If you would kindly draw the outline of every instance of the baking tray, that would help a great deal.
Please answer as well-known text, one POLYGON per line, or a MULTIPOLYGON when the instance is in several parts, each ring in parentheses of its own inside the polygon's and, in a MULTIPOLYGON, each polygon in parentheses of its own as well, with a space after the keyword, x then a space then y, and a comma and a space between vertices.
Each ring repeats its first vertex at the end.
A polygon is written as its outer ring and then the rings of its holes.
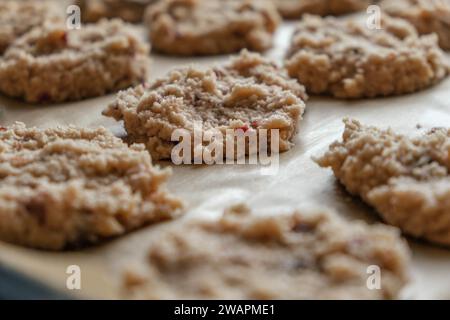
MULTIPOLYGON (((263 176, 258 166, 173 166, 173 176, 169 183, 170 190, 185 200, 187 207, 185 216, 179 220, 144 228, 133 233, 97 246, 74 252, 57 253, 34 250, 0 242, 0 264, 21 275, 17 277, 8 272, 6 277, 0 272, 0 287, 4 288, 6 283, 16 280, 18 291, 24 276, 45 286, 44 293, 35 295, 40 298, 48 289, 55 290, 61 297, 113 299, 121 297, 120 284, 122 267, 142 261, 148 243, 158 240, 158 236, 170 223, 179 223, 185 219, 218 217, 226 206, 235 203, 244 202, 249 204, 255 212, 277 212, 306 207, 330 207, 349 220, 365 220, 370 223, 379 222, 378 215, 356 198, 350 197, 336 181, 330 170, 321 169, 311 160, 312 156, 322 154, 331 142, 340 138, 343 128, 342 117, 352 117, 366 124, 384 127, 390 126, 396 130, 405 133, 417 131, 416 125, 420 124, 424 129, 440 126, 448 126, 450 122, 450 79, 429 89, 415 94, 391 98, 350 101, 313 97, 307 102, 307 110, 300 125, 300 131, 295 140, 295 148, 281 155, 279 173, 274 176, 263 176), (70 264, 81 267, 81 290, 67 290, 67 268, 70 264)), ((0 125, 8 125, 20 120, 28 125, 45 127, 70 124, 89 127, 104 126, 118 135, 124 134, 121 124, 102 116, 101 112, 114 98, 114 95, 78 102, 45 106, 28 105, 0 96, 0 125)), ((450 299, 450 250, 435 247, 409 239, 413 254, 411 282, 400 296, 405 299, 450 299)), ((161 76, 172 68, 189 64, 204 66, 225 62, 229 56, 201 58, 172 58, 152 54, 151 80, 161 76)), ((277 31, 275 48, 265 54, 281 64, 293 29, 293 23, 286 23, 277 31)), ((25 289, 23 297, 29 297, 25 289)), ((166 162, 161 166, 172 166, 166 162)))

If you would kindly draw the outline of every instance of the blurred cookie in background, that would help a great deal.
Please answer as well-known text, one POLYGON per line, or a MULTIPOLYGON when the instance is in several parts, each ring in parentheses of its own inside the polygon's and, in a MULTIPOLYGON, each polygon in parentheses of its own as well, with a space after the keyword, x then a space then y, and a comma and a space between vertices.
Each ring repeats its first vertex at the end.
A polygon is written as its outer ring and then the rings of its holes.
POLYGON ((354 17, 341 19, 330 17, 323 18, 318 16, 305 15, 294 31, 290 48, 287 55, 286 67, 290 76, 298 79, 306 88, 309 94, 328 95, 338 98, 354 99, 359 98, 372 98, 380 96, 390 96, 411 93, 427 88, 443 80, 448 74, 448 62, 445 54, 438 45, 436 35, 419 36, 414 27, 405 20, 391 17, 387 15, 382 16, 381 29, 370 29, 366 27, 364 19, 354 17))
POLYGON ((312 14, 324 16, 331 15, 340 15, 360 11, 366 9, 374 0, 272 0, 277 6, 279 11, 284 18, 291 19, 299 18, 304 14, 312 14))
POLYGON ((0 240, 29 247, 50 250, 71 249, 94 244, 126 233, 146 225, 175 218, 182 213, 182 203, 167 191, 165 184, 170 174, 170 170, 162 170, 152 164, 151 157, 142 145, 128 145, 104 128, 89 129, 70 126, 62 126, 45 129, 27 127, 21 122, 14 125, 0 128, 0 240))
POLYGON ((426 34, 435 33, 438 35, 440 47, 446 50, 450 50, 450 0, 398 0, 394 1, 390 0, 384 0, 381 4, 382 9, 391 16, 402 18, 407 20, 414 25, 420 34, 426 34))
POLYGON ((252 212, 246 207, 241 205, 228 208, 220 221, 191 221, 174 225, 154 241, 147 244, 149 248, 142 265, 127 266, 124 273, 123 290, 126 299, 248 299, 252 300, 271 299, 396 299, 409 277, 410 250, 397 229, 382 225, 369 225, 361 221, 353 222, 344 221, 333 211, 320 209, 307 211, 301 210, 269 216, 252 212), (380 290, 372 290, 367 286, 368 269, 376 265, 382 273, 380 290))
POLYGON ((8 96, 21 99, 30 103, 51 103, 80 100, 86 98, 99 96, 145 82, 150 64, 149 51, 149 46, 138 37, 131 27, 119 20, 102 20, 100 23, 86 25, 79 30, 68 30, 64 24, 53 24, 35 28, 14 43, 0 58, 0 92, 8 96))
POLYGON ((144 19, 149 32, 150 41, 155 50, 167 54, 189 56, 224 54, 236 52, 245 48, 252 51, 262 52, 272 47, 273 43, 273 36, 281 20, 279 15, 273 3, 267 0, 162 0, 148 7, 144 19))
POLYGON ((47 22, 53 22, 62 21, 64 18, 64 12, 61 7, 56 4, 55 1, 45 1, 25 0, 21 1, 9 0, 2 0, 0 3, 0 55, 17 39, 35 27, 40 26, 47 22))
POLYGON ((328 167, 332 169, 336 177, 346 188, 351 194, 360 196, 366 203, 374 207, 383 219, 388 223, 400 228, 405 234, 445 246, 450 247, 450 128, 436 128, 423 135, 411 137, 399 134, 390 129, 384 130, 370 126, 365 126, 355 120, 344 119, 345 129, 341 141, 334 142, 325 154, 316 160, 321 167, 328 167))

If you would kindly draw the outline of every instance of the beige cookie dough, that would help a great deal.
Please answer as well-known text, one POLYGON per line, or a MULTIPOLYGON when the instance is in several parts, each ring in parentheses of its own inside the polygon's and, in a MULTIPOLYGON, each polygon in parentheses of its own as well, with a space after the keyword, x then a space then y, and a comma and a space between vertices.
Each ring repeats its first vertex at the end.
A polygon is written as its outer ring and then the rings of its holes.
POLYGON ((65 13, 53 2, 49 1, 25 0, 21 1, 13 0, 0 0, 0 55, 18 38, 28 32, 35 27, 40 26, 47 22, 55 22, 62 21, 65 13))
POLYGON ((244 48, 254 51, 262 52, 273 46, 273 35, 280 21, 278 13, 274 5, 267 0, 163 0, 148 8, 145 17, 146 24, 149 30, 149 36, 153 47, 160 52, 173 55, 190 55, 188 56, 223 54, 237 52, 244 48))
POLYGON ((96 24, 86 25, 79 30, 69 30, 63 25, 50 25, 40 28, 36 28, 14 43, 0 59, 0 92, 8 96, 22 99, 31 103, 51 103, 80 100, 86 98, 99 96, 145 82, 148 74, 149 60, 149 47, 136 36, 128 26, 117 20, 108 21, 104 20, 96 24))
POLYGON ((27 128, 23 123, 17 123, 9 127, 0 127, 0 239, 13 243, 41 249, 60 250, 98 242, 109 238, 118 236, 148 224, 173 218, 179 214, 181 202, 166 192, 164 185, 169 173, 153 166, 149 154, 142 145, 134 145, 129 147, 105 129, 82 129, 74 127, 60 127, 48 129, 27 128))
POLYGON ((220 221, 194 221, 172 226, 155 242, 150 244, 144 265, 129 266, 124 273, 124 297, 132 299, 365 299, 380 299, 397 298, 408 277, 409 250, 396 229, 380 225, 370 226, 362 222, 345 222, 334 213, 323 210, 309 211, 296 211, 292 213, 267 216, 254 216, 244 206, 237 206, 228 210, 220 221), (372 266, 379 266, 382 275, 380 290, 371 290, 367 287, 368 269, 372 266))
POLYGON ((77 0, 73 3, 80 7, 82 15, 82 20, 86 22, 96 22, 103 18, 120 18, 127 22, 136 23, 141 22, 143 18, 143 15, 147 6, 157 1, 155 0, 77 0))
MULTIPOLYGON (((129 141, 146 144, 154 159, 170 159, 172 149, 177 142, 172 142, 172 135, 176 129, 186 129, 193 138, 196 128, 203 136, 208 131, 217 131, 223 134, 224 141, 228 130, 240 130, 259 133, 261 129, 265 129, 270 137, 272 129, 279 129, 279 144, 281 152, 289 150, 292 146, 305 106, 304 102, 307 98, 303 87, 295 80, 289 79, 283 70, 258 54, 245 51, 225 65, 202 70, 194 67, 187 67, 171 71, 166 76, 147 85, 143 85, 119 93, 115 101, 102 113, 119 121, 123 120, 129 141)), ((193 149, 197 146, 192 142, 193 149)))
POLYGON ((368 0, 272 0, 277 5, 278 9, 284 18, 292 19, 299 18, 305 14, 311 14, 324 16, 331 15, 340 15, 360 11, 365 9, 374 1, 368 0))
POLYGON ((293 35, 290 49, 287 56, 286 66, 290 76, 299 79, 305 86, 309 93, 320 95, 329 95, 339 98, 371 98, 379 96, 391 96, 415 92, 434 85, 446 77, 448 73, 448 61, 443 51, 438 47, 436 36, 432 35, 419 37, 413 26, 401 19, 396 19, 384 16, 381 30, 371 30, 365 24, 365 19, 349 18, 341 20, 332 17, 324 18, 306 15, 298 25, 293 35))
POLYGON ((391 16, 402 18, 407 20, 416 27, 420 34, 424 34, 437 33, 439 40, 440 47, 446 50, 450 50, 450 0, 444 0, 384 0, 381 4, 382 9, 391 16))
POLYGON ((345 120, 345 129, 342 141, 332 144, 329 151, 323 156, 316 160, 320 166, 332 168, 335 175, 351 194, 360 196, 363 200, 374 207, 385 221, 402 229, 406 234, 450 247, 450 130, 442 128, 435 129, 422 136, 412 137, 397 134, 390 130, 383 130, 373 127, 364 126, 354 120, 345 120))

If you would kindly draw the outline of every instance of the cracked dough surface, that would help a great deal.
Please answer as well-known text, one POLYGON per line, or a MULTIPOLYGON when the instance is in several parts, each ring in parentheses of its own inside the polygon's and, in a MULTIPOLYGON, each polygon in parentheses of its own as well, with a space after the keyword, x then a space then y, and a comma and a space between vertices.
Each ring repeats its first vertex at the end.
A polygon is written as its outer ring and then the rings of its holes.
POLYGON ((64 17, 62 12, 58 12, 58 6, 49 1, 24 0, 20 1, 14 0, 2 0, 0 3, 0 55, 17 39, 32 29, 32 28, 40 26, 47 22, 53 22, 62 21, 64 17))
POLYGON ((346 223, 333 212, 317 210, 308 212, 298 211, 288 214, 265 216, 252 215, 246 207, 236 206, 227 210, 219 221, 193 221, 170 227, 157 243, 149 244, 145 265, 139 269, 128 267, 124 273, 123 290, 125 298, 144 299, 351 299, 378 299, 395 298, 407 280, 410 254, 407 245, 400 237, 397 229, 381 225, 370 226, 362 222, 346 223), (366 285, 368 266, 379 265, 382 274, 381 290, 369 290, 366 285))
POLYGON ((381 4, 382 9, 391 16, 402 18, 407 20, 416 27, 420 34, 425 34, 436 33, 439 39, 439 43, 442 48, 446 50, 450 50, 450 0, 398 0, 394 1, 388 0, 384 0, 381 4))
POLYGON ((376 209, 385 221, 402 229, 406 234, 450 247, 450 129, 437 128, 422 136, 412 138, 394 133, 392 130, 381 130, 374 127, 364 126, 354 120, 345 120, 345 129, 342 141, 332 144, 329 151, 322 157, 316 160, 320 166, 332 168, 335 175, 351 194, 358 195, 365 201, 376 209))
POLYGON ((163 0, 148 8, 145 17, 151 43, 155 50, 168 54, 177 55, 208 55, 232 53, 245 48, 252 51, 264 51, 272 47, 273 41, 273 35, 280 22, 280 18, 274 5, 268 0, 163 0))
POLYGON ((147 6, 155 2, 157 0, 76 0, 74 3, 80 7, 83 21, 88 22, 96 22, 103 18, 120 18, 128 22, 135 23, 142 22, 143 14, 147 6))
POLYGON ((167 76, 148 85, 143 85, 119 93, 115 101, 102 113, 119 121, 123 119, 129 142, 145 143, 154 159, 170 159, 172 149, 176 143, 171 141, 173 132, 178 129, 186 129, 192 136, 196 123, 202 124, 201 133, 218 131, 225 137, 227 129, 260 133, 260 129, 279 129, 279 138, 280 151, 286 151, 292 147, 292 141, 297 132, 299 122, 305 109, 304 102, 307 98, 303 87, 295 80, 289 79, 283 70, 258 54, 244 51, 225 65, 203 70, 192 67, 187 67, 170 71, 167 76))
POLYGON ((300 18, 304 14, 311 14, 323 16, 332 15, 340 15, 360 11, 366 9, 372 1, 368 0, 271 0, 274 1, 283 17, 290 19, 300 18))
POLYGON ((53 24, 36 28, 14 43, 0 59, 0 91, 8 96, 22 99, 30 103, 51 103, 80 100, 86 98, 98 96, 144 82, 148 74, 149 58, 149 47, 136 36, 125 24, 118 20, 107 21, 103 20, 97 24, 87 25, 79 30, 68 30, 63 24, 53 24))
POLYGON ((448 75, 448 61, 443 51, 438 47, 436 36, 432 35, 419 37, 413 26, 403 20, 383 16, 382 30, 371 30, 365 26, 364 20, 351 18, 340 20, 332 17, 324 18, 306 15, 298 25, 291 41, 291 46, 287 56, 286 67, 291 77, 298 78, 305 86, 309 93, 323 95, 329 95, 339 98, 371 98, 379 96, 390 96, 411 93, 424 89, 439 82, 448 75))
POLYGON ((181 203, 166 192, 164 185, 169 173, 153 166, 149 154, 142 145, 134 145, 129 147, 105 129, 82 129, 74 127, 61 127, 50 129, 27 128, 23 123, 17 123, 9 127, 0 127, 0 238, 8 242, 41 249, 58 250, 99 242, 108 238, 115 237, 148 224, 173 218, 179 213, 181 203))

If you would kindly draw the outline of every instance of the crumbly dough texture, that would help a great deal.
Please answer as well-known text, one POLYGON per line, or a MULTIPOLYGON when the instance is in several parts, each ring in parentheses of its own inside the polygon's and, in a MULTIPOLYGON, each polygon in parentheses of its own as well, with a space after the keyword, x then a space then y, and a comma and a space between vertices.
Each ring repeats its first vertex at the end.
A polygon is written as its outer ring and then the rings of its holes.
POLYGON ((306 212, 301 211, 273 216, 258 216, 250 214, 246 207, 237 206, 228 210, 220 221, 196 221, 174 226, 150 246, 144 267, 129 267, 125 272, 123 289, 125 297, 131 299, 319 299, 377 299, 396 298, 408 278, 409 250, 396 229, 380 225, 370 226, 362 222, 346 223, 333 213, 324 211, 306 212), (369 290, 366 284, 368 267, 374 265, 381 267, 381 290, 369 290))
POLYGON ((398 0, 394 1, 388 0, 384 0, 381 4, 382 9, 391 16, 402 18, 407 20, 414 25, 420 34, 424 34, 437 33, 439 40, 440 47, 446 50, 450 50, 450 0, 398 0))
MULTIPOLYGON (((224 135, 224 140, 228 129, 246 131, 251 130, 259 134, 260 129, 266 129, 270 138, 270 129, 279 129, 279 138, 280 151, 286 151, 292 147, 292 141, 298 129, 298 125, 305 108, 304 102, 307 98, 303 86, 296 81, 288 78, 284 71, 258 54, 245 51, 224 66, 218 66, 204 71, 193 67, 172 70, 167 76, 148 85, 143 85, 119 93, 115 101, 102 113, 119 121, 123 120, 130 141, 146 144, 154 159, 170 159, 175 142, 171 141, 173 132, 178 129, 188 130, 192 136, 196 127, 202 134, 216 130, 224 135), (203 126, 198 128, 197 123, 203 126)), ((193 148, 198 147, 193 143, 193 148)))
POLYGON ((149 30, 149 36, 153 47, 157 50, 166 54, 195 56, 196 55, 207 55, 233 53, 245 48, 254 51, 262 52, 273 46, 273 35, 280 22, 280 18, 274 4, 267 0, 162 0, 148 8, 145 16, 145 20, 149 30))
POLYGON ((62 21, 63 17, 63 12, 60 12, 54 2, 47 1, 25 0, 20 1, 14 0, 0 0, 0 55, 18 38, 26 33, 35 27, 40 26, 47 22, 55 22, 62 21))
POLYGON ((149 62, 149 47, 124 24, 118 20, 104 21, 94 25, 85 25, 81 30, 68 30, 63 24, 53 24, 36 28, 15 42, 0 59, 0 91, 6 95, 22 99, 31 103, 52 103, 75 100, 98 96, 144 82, 147 78, 149 62))
POLYGON ((299 18, 305 14, 311 14, 323 16, 334 15, 340 15, 360 11, 365 9, 373 2, 369 0, 272 0, 276 3, 278 9, 284 18, 291 19, 299 18))
POLYGON ((86 22, 96 22, 103 18, 120 18, 126 22, 137 23, 141 22, 143 18, 143 15, 147 6, 157 1, 155 0, 76 0, 74 3, 80 7, 82 15, 82 20, 86 22))
POLYGON ((298 78, 306 87, 308 92, 313 94, 330 95, 339 98, 370 98, 380 96, 389 96, 410 93, 426 88, 437 83, 448 75, 448 61, 443 51, 438 47, 436 36, 432 35, 419 37, 413 26, 404 20, 383 16, 382 30, 372 30, 366 27, 363 19, 349 18, 341 20, 332 17, 324 18, 306 15, 299 24, 292 38, 291 47, 287 56, 286 67, 291 77, 298 78))
POLYGON ((435 129, 423 136, 411 138, 396 134, 391 130, 381 130, 374 127, 367 127, 354 120, 345 120, 345 130, 343 136, 343 141, 332 144, 329 151, 322 157, 316 160, 320 166, 332 168, 335 175, 351 194, 358 195, 369 204, 376 208, 379 213, 386 222, 399 227, 407 234, 439 244, 450 246, 450 130, 442 128, 435 129))
POLYGON ((166 192, 164 185, 169 173, 152 166, 150 157, 143 145, 133 145, 129 147, 104 128, 94 129, 81 129, 74 127, 61 127, 50 129, 27 128, 23 123, 17 123, 9 127, 0 127, 0 239, 13 243, 36 248, 52 250, 60 250, 98 242, 109 238, 118 236, 147 224, 169 219, 178 215, 182 204, 166 192))

